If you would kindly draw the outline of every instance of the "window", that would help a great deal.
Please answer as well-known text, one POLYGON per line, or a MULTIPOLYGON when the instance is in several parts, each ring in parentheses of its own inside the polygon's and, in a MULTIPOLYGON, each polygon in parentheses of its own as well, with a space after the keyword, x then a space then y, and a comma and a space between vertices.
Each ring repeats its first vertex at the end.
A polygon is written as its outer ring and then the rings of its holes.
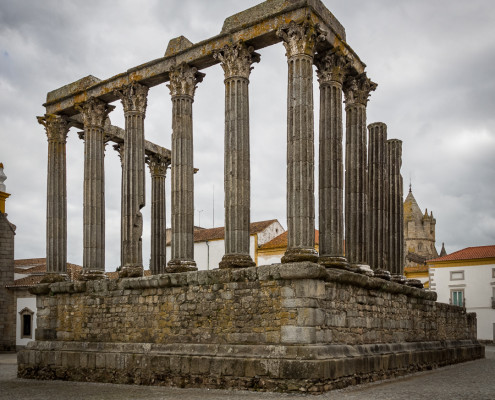
POLYGON ((495 268, 492 268, 492 278, 495 278, 495 268))
POLYGON ((451 304, 464 307, 465 306, 464 291, 465 290, 461 290, 457 289, 451 291, 451 297, 450 302, 451 304))
POLYGON ((464 280, 464 271, 451 271, 450 274, 450 280, 464 280))
POLYGON ((30 309, 26 308, 25 308, 18 314, 20 314, 21 330, 21 338, 32 338, 33 336, 33 314, 34 314, 30 309))

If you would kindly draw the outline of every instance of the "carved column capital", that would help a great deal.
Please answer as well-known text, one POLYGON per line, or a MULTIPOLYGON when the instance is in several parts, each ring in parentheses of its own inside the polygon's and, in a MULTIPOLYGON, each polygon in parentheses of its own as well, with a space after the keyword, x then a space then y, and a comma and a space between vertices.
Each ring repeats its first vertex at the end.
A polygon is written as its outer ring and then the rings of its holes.
POLYGON ((196 67, 192 67, 185 63, 184 63, 171 69, 170 74, 170 83, 166 86, 170 89, 170 93, 172 97, 179 96, 187 96, 194 97, 196 87, 198 83, 202 82, 205 75, 206 74, 199 72, 196 67))
POLYGON ((124 158, 124 143, 117 143, 113 145, 113 149, 117 152, 122 165, 124 158))
POLYGON ((377 84, 373 82, 367 77, 366 72, 353 77, 348 78, 344 83, 344 87, 345 101, 346 105, 360 104, 366 106, 371 92, 377 89, 377 84))
POLYGON ((291 21, 287 24, 279 28, 276 33, 283 41, 284 46, 286 50, 287 59, 298 55, 303 55, 314 56, 315 47, 316 43, 325 39, 324 31, 320 28, 318 24, 315 24, 309 19, 301 23, 296 23, 295 21, 291 21))
POLYGON ((94 97, 92 97, 85 102, 75 105, 76 110, 80 111, 83 118, 83 122, 85 129, 91 127, 99 128, 103 129, 106 119, 108 115, 111 111, 115 109, 115 106, 110 105, 94 97))
POLYGON ((134 82, 129 84, 124 86, 120 89, 115 90, 114 94, 119 97, 122 103, 123 107, 125 113, 132 112, 136 112, 144 114, 146 110, 147 104, 147 97, 149 89, 147 86, 134 82))
POLYGON ((46 114, 43 116, 38 116, 37 119, 39 123, 45 127, 46 132, 49 142, 66 143, 67 135, 70 127, 67 117, 53 114, 46 114))
POLYGON ((146 156, 145 160, 149 167, 150 171, 152 177, 166 176, 166 171, 170 164, 170 160, 167 159, 159 155, 155 154, 155 155, 146 156))
POLYGON ((214 53, 214 58, 219 60, 224 71, 225 79, 233 77, 241 77, 249 79, 250 72, 254 67, 250 66, 254 63, 260 61, 260 54, 254 51, 253 46, 247 47, 243 42, 239 42, 233 45, 227 45, 223 47, 223 49, 214 53))
POLYGON ((339 51, 328 51, 326 52, 317 54, 315 57, 314 62, 317 68, 317 75, 320 85, 326 84, 332 81, 336 82, 342 85, 349 71, 352 61, 352 57, 349 55, 345 55, 339 51))

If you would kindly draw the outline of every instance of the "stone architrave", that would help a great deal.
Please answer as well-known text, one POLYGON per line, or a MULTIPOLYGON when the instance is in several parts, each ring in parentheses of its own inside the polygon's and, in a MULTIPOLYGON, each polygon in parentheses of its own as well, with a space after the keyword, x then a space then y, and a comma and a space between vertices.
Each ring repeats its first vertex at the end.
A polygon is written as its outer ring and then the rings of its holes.
POLYGON ((282 40, 285 47, 288 64, 287 128, 287 212, 288 234, 288 247, 282 259, 282 263, 305 261, 317 262, 318 254, 315 249, 314 159, 313 77, 312 68, 316 42, 325 39, 319 27, 308 20, 302 23, 291 22, 278 29, 277 34, 282 40))
POLYGON ((404 210, 403 205, 403 179, 400 171, 402 163, 402 141, 397 139, 389 139, 387 142, 388 162, 389 198, 389 212, 388 216, 389 222, 389 242, 388 269, 392 275, 403 276, 404 258, 404 218, 403 214, 404 210))
POLYGON ((125 129, 123 166, 122 199, 122 214, 121 219, 122 227, 121 256, 122 254, 120 277, 138 277, 143 275, 142 244, 143 219, 141 211, 145 204, 145 145, 144 123, 147 101, 148 87, 138 83, 133 82, 114 92, 120 98, 123 106, 125 118, 125 129))
POLYGON ((250 246, 250 152, 249 143, 249 96, 248 91, 250 71, 253 69, 252 64, 260 61, 260 55, 251 48, 242 43, 238 43, 234 45, 226 46, 220 51, 214 54, 214 57, 220 60, 225 75, 225 136, 224 175, 225 197, 225 253, 219 265, 220 268, 231 268, 248 267, 256 265, 249 254, 250 246))
POLYGON ((342 86, 350 64, 350 59, 338 51, 333 50, 318 54, 315 58, 320 89, 319 162, 319 250, 320 256, 317 262, 328 267, 345 268, 348 264, 344 254, 344 211, 343 192, 344 188, 343 169, 343 143, 342 100, 342 86))
POLYGON ((115 107, 93 97, 75 108, 82 113, 84 128, 84 177, 83 220, 83 240, 84 244, 83 255, 83 270, 81 280, 105 279, 105 232, 104 157, 105 143, 104 124, 108 115, 115 107))
POLYGON ((66 172, 66 145, 67 135, 70 127, 66 117, 50 114, 46 114, 45 116, 37 117, 39 123, 44 125, 48 139, 48 160, 47 183, 47 208, 46 231, 46 259, 47 275, 44 277, 43 282, 51 282, 67 280, 67 195, 66 172))
POLYGON ((368 223, 369 236, 368 259, 370 267, 374 270, 387 270, 388 260, 388 206, 389 196, 388 173, 387 129, 386 123, 378 122, 368 125, 368 131, 369 135, 368 168, 369 187, 368 192, 369 216, 369 225, 368 223))
POLYGON ((166 207, 165 186, 166 172, 169 165, 169 161, 158 155, 152 155, 145 158, 149 167, 151 175, 151 259, 150 268, 153 275, 165 273, 166 263, 166 207))
POLYGON ((194 178, 193 155, 193 130, 192 107, 196 86, 206 76, 195 68, 184 63, 170 70, 170 81, 168 85, 172 100, 172 134, 171 169, 171 227, 172 231, 171 246, 171 259, 166 266, 166 272, 180 272, 197 270, 196 263, 194 259, 194 178))
POLYGON ((348 78, 344 83, 346 121, 345 194, 345 255, 351 266, 369 269, 367 248, 368 242, 367 218, 368 202, 367 157, 366 130, 366 108, 370 92, 376 89, 377 85, 367 77, 365 72, 357 76, 348 78))

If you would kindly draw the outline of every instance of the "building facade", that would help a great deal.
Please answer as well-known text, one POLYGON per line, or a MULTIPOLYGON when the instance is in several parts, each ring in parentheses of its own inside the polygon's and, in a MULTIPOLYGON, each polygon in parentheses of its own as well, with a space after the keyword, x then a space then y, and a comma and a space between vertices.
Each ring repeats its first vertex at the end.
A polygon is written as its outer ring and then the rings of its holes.
POLYGON ((477 332, 479 340, 495 341, 495 245, 485 246, 469 247, 435 259, 428 261, 430 285, 431 290, 437 292, 439 302, 465 307, 467 312, 477 312, 477 332))
MULTIPOLYGON (((194 257, 198 270, 208 270, 218 268, 221 261, 225 253, 225 231, 224 227, 220 227, 207 229, 196 227, 194 231, 194 257)), ((265 265, 263 259, 259 260, 259 249, 264 245, 285 231, 281 224, 275 219, 250 223, 250 229, 249 254, 252 260, 258 265, 265 265)), ((170 241, 167 239, 167 261, 171 256, 171 250, 170 241)))

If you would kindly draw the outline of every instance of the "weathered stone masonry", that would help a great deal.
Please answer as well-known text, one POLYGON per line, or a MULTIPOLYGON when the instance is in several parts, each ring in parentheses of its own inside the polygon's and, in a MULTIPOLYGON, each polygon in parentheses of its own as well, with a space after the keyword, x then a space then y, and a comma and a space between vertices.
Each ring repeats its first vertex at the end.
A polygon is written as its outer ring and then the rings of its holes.
POLYGON ((65 136, 69 125, 84 129, 85 153, 84 226, 84 281, 44 283, 36 287, 38 314, 36 340, 18 355, 19 377, 82 380, 224 388, 228 387, 292 391, 320 391, 482 357, 485 349, 476 341, 476 317, 463 308, 436 303, 435 294, 391 281, 389 271, 400 276, 402 268, 402 228, 396 206, 401 206, 400 141, 387 141, 387 153, 382 139, 370 152, 370 165, 380 164, 369 180, 366 138, 366 111, 369 94, 378 86, 367 77, 364 64, 346 42, 345 30, 320 0, 270 0, 226 19, 219 35, 195 44, 182 36, 171 40, 164 56, 103 81, 89 76, 47 94, 46 115, 41 120, 51 138, 50 120, 58 122, 56 147, 49 141, 49 161, 47 256, 54 281, 63 280, 66 238, 65 136), (287 197, 288 249, 280 265, 253 267, 249 254, 250 185, 248 84, 252 65, 259 57, 255 50, 283 42, 288 64, 287 117, 287 197), (220 270, 196 271, 193 250, 194 208, 193 123, 192 108, 196 86, 205 76, 200 70, 221 63, 225 73, 225 187, 226 247, 220 270), (122 162, 122 203, 121 248, 122 270, 119 281, 104 280, 104 141, 115 140, 122 162), (167 82, 172 98, 172 152, 144 141, 144 123, 148 89, 167 82), (313 69, 316 64, 320 87, 320 257, 315 248, 313 69), (145 154, 152 174, 152 277, 143 278, 141 243, 145 154), (165 171, 171 165, 172 260, 165 260, 165 171), (120 99, 124 105, 126 131, 111 125, 107 115, 114 107, 108 104, 120 99), (342 159, 342 91, 345 95, 346 146, 345 183, 342 159), (368 217, 369 199, 379 198, 370 224, 368 217), (383 247, 370 249, 369 230, 383 247), (383 267, 386 260, 388 270, 373 277, 371 267, 383 267), (389 161, 386 173, 379 158, 387 156, 389 161), (376 183, 386 174, 388 189, 376 183))
POLYGON ((158 275, 150 277, 114 281, 62 282, 38 286, 38 327, 35 340, 19 356, 19 376, 112 382, 217 387, 258 388, 274 390, 298 390, 302 387, 311 390, 320 391, 366 381, 476 358, 483 355, 483 347, 476 344, 476 314, 466 314, 465 309, 436 303, 436 294, 351 272, 330 269, 308 262, 234 270, 230 269, 158 275))

